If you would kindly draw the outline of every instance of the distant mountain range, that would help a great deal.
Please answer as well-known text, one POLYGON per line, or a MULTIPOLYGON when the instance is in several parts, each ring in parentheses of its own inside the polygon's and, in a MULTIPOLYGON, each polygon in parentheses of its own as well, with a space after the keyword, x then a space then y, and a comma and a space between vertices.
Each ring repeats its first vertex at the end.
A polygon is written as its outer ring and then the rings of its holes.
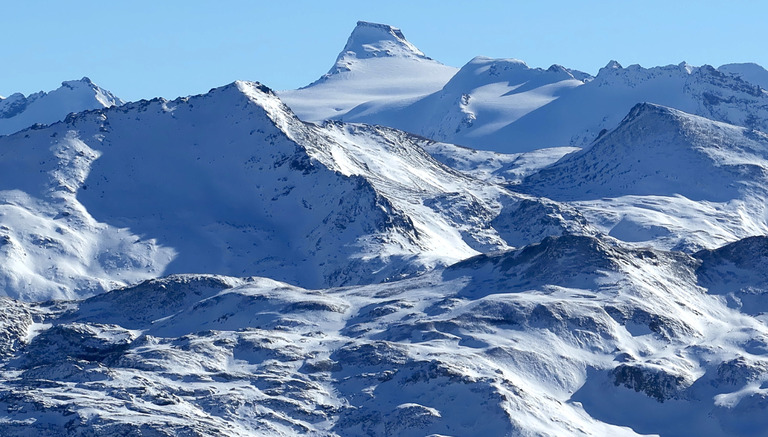
POLYGON ((92 82, 86 77, 79 80, 67 81, 63 82, 61 87, 48 93, 40 92, 25 96, 19 93, 13 94, 6 98, 0 98, 0 135, 6 135, 36 124, 50 124, 64 119, 69 113, 114 106, 119 106, 125 102, 92 82))
POLYGON ((756 436, 768 429, 768 96, 768 72, 758 65, 623 67, 612 61, 594 76, 561 66, 530 68, 520 60, 477 57, 458 70, 427 57, 393 26, 360 21, 328 74, 302 89, 276 92, 257 82, 237 81, 197 96, 124 102, 85 78, 51 92, 0 99, 0 295, 0 435, 17 436, 203 435, 208 436, 640 436, 756 436))

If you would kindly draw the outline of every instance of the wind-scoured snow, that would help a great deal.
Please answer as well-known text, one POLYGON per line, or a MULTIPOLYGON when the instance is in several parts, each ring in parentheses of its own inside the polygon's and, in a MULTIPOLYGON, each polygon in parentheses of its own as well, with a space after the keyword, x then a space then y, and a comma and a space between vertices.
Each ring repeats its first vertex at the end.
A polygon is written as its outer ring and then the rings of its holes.
POLYGON ((626 67, 612 61, 595 76, 555 65, 544 71, 513 59, 475 58, 459 71, 430 60, 392 26, 360 22, 328 75, 304 89, 276 94, 261 83, 238 81, 198 96, 135 102, 116 107, 87 80, 69 84, 70 93, 0 99, 7 121, 51 96, 79 107, 59 122, 36 122, 0 139, 0 295, 0 343, 0 436, 192 435, 197 436, 710 436, 763 436, 768 428, 768 112, 763 69, 757 65, 626 67), (76 96, 94 96, 99 105, 86 112, 76 96))
POLYGON ((0 135, 7 135, 36 124, 50 124, 62 120, 70 113, 113 106, 118 106, 124 103, 122 100, 95 84, 86 77, 80 80, 68 81, 63 82, 61 87, 48 93, 40 92, 25 96, 19 93, 13 94, 7 98, 0 100, 0 135))
MULTIPOLYGON (((39 435, 53 435, 62 428, 74 433, 89 430, 97 435, 143 433, 226 435, 584 435, 753 435, 764 427, 763 383, 768 377, 768 328, 759 320, 729 307, 719 296, 706 294, 714 266, 702 271, 697 260, 682 253, 631 249, 601 238, 567 236, 550 238, 519 250, 476 257, 437 273, 393 283, 327 290, 307 290, 263 278, 232 278, 212 276, 174 276, 103 294, 65 308, 1 301, 38 320, 33 337, 18 332, 15 340, 20 346, 1 366, 0 402, 12 407, 0 425, 5 435, 17 435, 34 430, 39 435)), ((753 286, 765 288, 761 265, 740 264, 753 286)))
POLYGON ((237 82, 202 95, 170 101, 156 99, 71 116, 64 122, 0 138, 0 191, 6 212, 0 217, 3 294, 27 300, 84 296, 169 273, 212 273, 234 275, 265 275, 297 285, 316 287, 389 281, 426 271, 487 251, 533 242, 547 235, 558 235, 571 227, 552 214, 552 206, 521 210, 520 203, 538 201, 450 169, 421 149, 434 143, 393 129, 333 122, 320 126, 300 121, 269 89, 257 83, 237 82), (527 228, 514 218, 521 213, 545 217, 547 225, 527 228))
POLYGON ((404 37, 400 30, 391 26, 360 21, 356 26, 334 65, 326 75, 304 88, 279 92, 279 97, 304 121, 321 121, 337 117, 344 114, 354 107, 367 102, 413 99, 440 90, 456 72, 457 68, 446 66, 427 57, 404 37))
POLYGON ((605 232, 622 240, 692 251, 702 248, 714 248, 743 237, 768 234, 768 223, 765 207, 768 182, 768 136, 759 131, 717 122, 657 105, 641 104, 634 107, 617 128, 603 136, 588 149, 567 156, 558 162, 526 178, 519 189, 560 201, 567 201, 605 232))

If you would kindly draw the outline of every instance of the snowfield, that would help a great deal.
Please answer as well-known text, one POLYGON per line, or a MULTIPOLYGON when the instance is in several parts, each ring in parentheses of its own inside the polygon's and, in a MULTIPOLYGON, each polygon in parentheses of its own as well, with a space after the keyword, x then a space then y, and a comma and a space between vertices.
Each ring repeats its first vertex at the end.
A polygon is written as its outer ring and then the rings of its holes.
POLYGON ((183 275, 154 280, 65 305, 3 301, 6 324, 23 328, 8 333, 16 351, 5 361, 0 398, 9 411, 1 426, 5 435, 54 435, 62 429, 72 434, 281 435, 669 435, 754 435, 764 428, 764 388, 768 329, 760 318, 748 314, 737 303, 747 294, 756 303, 766 291, 765 272, 768 241, 764 236, 733 244, 759 247, 761 259, 739 259, 736 246, 697 254, 626 248, 605 237, 554 236, 522 249, 475 257, 444 270, 388 284, 309 291, 268 279, 183 275), (732 264, 743 274, 738 284, 727 275, 732 264))
POLYGON ((63 120, 69 113, 122 105, 123 101, 111 93, 96 85, 89 78, 85 77, 80 80, 67 81, 63 82, 61 87, 48 93, 40 92, 25 96, 19 93, 14 94, 6 98, 0 97, 0 135, 7 135, 35 124, 48 124, 63 120))
POLYGON ((626 67, 612 61, 595 76, 564 67, 532 68, 520 60, 477 57, 458 70, 429 58, 392 26, 360 21, 328 74, 303 89, 275 92, 259 82, 237 81, 196 96, 125 103, 85 78, 48 93, 0 98, 0 412, 0 436, 622 436, 768 436, 768 97, 765 70, 757 65, 626 67))

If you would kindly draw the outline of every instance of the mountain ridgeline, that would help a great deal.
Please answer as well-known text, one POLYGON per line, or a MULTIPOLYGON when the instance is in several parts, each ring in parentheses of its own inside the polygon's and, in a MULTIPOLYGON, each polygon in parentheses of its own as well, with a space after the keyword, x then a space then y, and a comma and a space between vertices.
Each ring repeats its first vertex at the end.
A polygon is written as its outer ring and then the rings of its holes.
POLYGON ((303 88, 276 92, 258 82, 238 81, 195 96, 125 102, 85 78, 50 92, 0 98, 0 397, 2 436, 81 436, 143 435, 272 436, 757 436, 768 430, 768 274, 768 72, 758 65, 623 67, 613 60, 594 75, 559 65, 533 69, 520 60, 476 57, 460 68, 443 65, 417 48, 396 27, 360 21, 328 73, 303 88))

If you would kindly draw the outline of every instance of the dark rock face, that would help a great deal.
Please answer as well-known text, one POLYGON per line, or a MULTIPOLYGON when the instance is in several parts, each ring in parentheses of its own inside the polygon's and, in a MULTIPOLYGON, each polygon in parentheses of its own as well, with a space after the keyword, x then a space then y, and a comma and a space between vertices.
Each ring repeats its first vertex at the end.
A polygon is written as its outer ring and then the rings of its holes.
POLYGON ((660 402, 678 397, 691 383, 684 376, 673 374, 661 367, 650 366, 638 364, 621 364, 614 369, 612 373, 614 377, 614 384, 618 386, 621 385, 634 390, 637 392, 642 392, 660 402))

